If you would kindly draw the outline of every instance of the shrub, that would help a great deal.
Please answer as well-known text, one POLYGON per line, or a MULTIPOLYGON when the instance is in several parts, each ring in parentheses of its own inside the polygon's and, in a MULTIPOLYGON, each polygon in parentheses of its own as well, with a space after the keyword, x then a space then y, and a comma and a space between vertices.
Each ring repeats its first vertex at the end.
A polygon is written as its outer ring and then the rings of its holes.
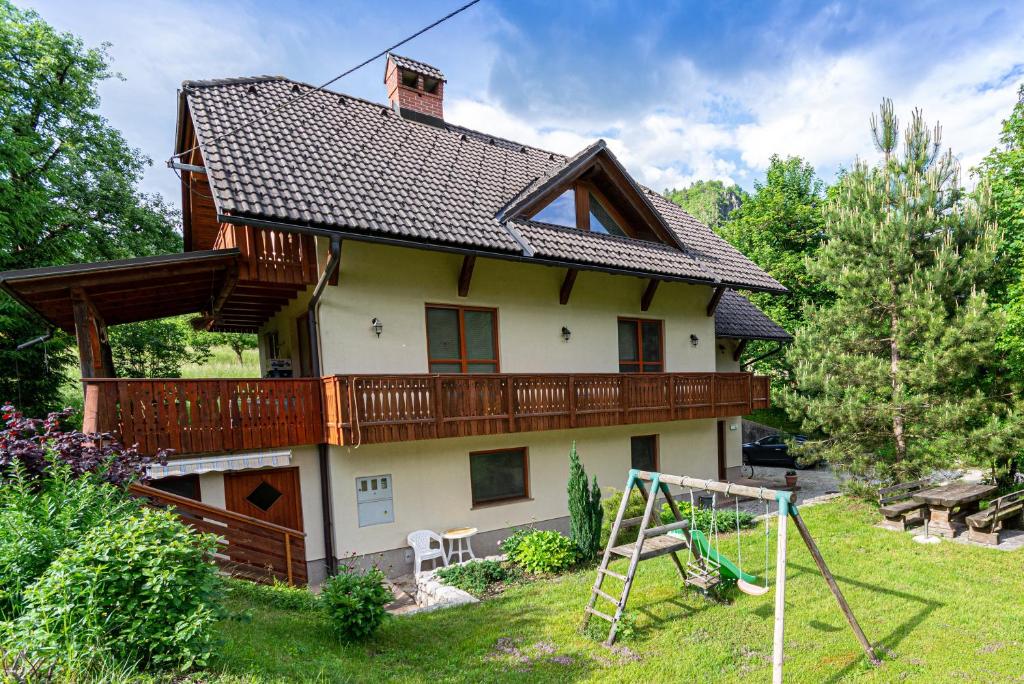
POLYGON ((494 585, 514 581, 520 578, 520 572, 513 566, 490 560, 482 560, 444 567, 438 570, 435 574, 448 585, 464 590, 478 597, 485 595, 494 585))
POLYGON ((285 610, 306 611, 315 611, 319 606, 317 596, 305 587, 291 586, 283 582, 276 580, 270 585, 259 584, 243 580, 227 578, 225 582, 228 591, 231 596, 244 598, 254 603, 273 607, 285 610))
MULTIPOLYGON (((680 512, 685 520, 695 522, 695 527, 710 535, 713 520, 717 519, 717 526, 720 533, 736 529, 737 513, 734 508, 720 509, 716 511, 704 508, 697 508, 695 514, 691 517, 691 508, 689 502, 677 502, 680 512)), ((755 515, 744 511, 739 511, 739 525, 741 529, 753 527, 755 515)), ((660 516, 662 524, 667 524, 676 521, 667 503, 662 505, 660 516)))
POLYGON ((25 591, 26 611, 14 625, 20 640, 31 652, 64 658, 88 656, 148 667, 189 667, 205 665, 213 644, 213 626, 219 615, 215 608, 222 583, 211 560, 217 542, 212 535, 197 535, 170 512, 143 508, 129 516, 103 522, 89 530, 75 548, 68 548, 53 561, 37 582, 25 591))
POLYGON ((59 463, 50 466, 46 479, 33 479, 19 460, 9 464, 6 477, 0 484, 0 619, 13 619, 23 611, 22 595, 26 588, 37 580, 64 549, 77 547, 90 529, 107 522, 121 520, 138 512, 140 504, 122 489, 110 486, 91 473, 75 477, 69 464, 59 463))
POLYGON ((570 453, 570 462, 568 486, 568 506, 571 522, 570 535, 577 547, 577 555, 582 559, 592 559, 598 552, 601 542, 601 532, 603 513, 601 503, 601 495, 595 475, 592 486, 588 485, 587 474, 579 459, 574 440, 570 453))
POLYGON ((511 561, 523 540, 530 534, 535 531, 531 528, 517 528, 505 539, 498 544, 503 552, 511 561))
POLYGON ((63 429, 63 424, 74 411, 69 409, 49 414, 46 419, 26 418, 10 404, 1 407, 4 426, 0 431, 0 481, 7 477, 15 464, 19 464, 27 478, 36 479, 47 477, 55 464, 65 464, 76 477, 85 474, 93 474, 110 483, 124 485, 147 478, 147 468, 156 462, 166 465, 169 452, 163 450, 152 456, 142 454, 134 447, 125 447, 109 433, 84 434, 77 431, 63 429))
POLYGON ((533 530, 523 535, 510 559, 514 563, 528 572, 536 574, 559 572, 571 566, 576 561, 576 545, 571 539, 554 530, 533 530))
MULTIPOLYGON (((607 546, 611 528, 617 514, 623 496, 622 491, 613 489, 602 499, 602 505, 604 509, 604 521, 602 527, 600 546, 607 546)), ((630 494, 626 511, 623 519, 638 517, 643 515, 646 503, 644 497, 634 488, 630 494)), ((634 542, 638 535, 638 526, 620 530, 617 543, 622 544, 634 542)))
POLYGON ((342 565, 338 575, 331 577, 323 584, 320 596, 321 604, 329 617, 334 630, 339 639, 344 642, 351 642, 367 638, 375 632, 386 617, 385 606, 393 600, 392 592, 385 586, 383 573, 377 567, 363 572, 342 565))

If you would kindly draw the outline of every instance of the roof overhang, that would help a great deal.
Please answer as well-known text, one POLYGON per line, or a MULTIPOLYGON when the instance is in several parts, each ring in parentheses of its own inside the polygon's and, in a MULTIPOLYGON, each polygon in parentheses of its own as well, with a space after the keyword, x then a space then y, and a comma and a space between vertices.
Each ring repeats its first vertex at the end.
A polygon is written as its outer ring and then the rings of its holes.
POLYGON ((239 253, 238 249, 222 249, 101 262, 0 272, 0 288, 55 327, 72 333, 75 329, 73 303, 75 297, 84 295, 108 325, 156 319, 172 316, 211 311, 220 295, 236 276, 239 253))

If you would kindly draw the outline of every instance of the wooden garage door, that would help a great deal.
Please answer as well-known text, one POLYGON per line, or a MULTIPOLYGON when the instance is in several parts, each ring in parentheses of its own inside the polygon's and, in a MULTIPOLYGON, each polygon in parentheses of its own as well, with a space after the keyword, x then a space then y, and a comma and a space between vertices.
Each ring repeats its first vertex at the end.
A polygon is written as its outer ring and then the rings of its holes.
POLYGON ((297 468, 282 468, 226 473, 224 477, 226 505, 227 509, 272 523, 298 530, 303 530, 302 520, 301 495, 297 468))

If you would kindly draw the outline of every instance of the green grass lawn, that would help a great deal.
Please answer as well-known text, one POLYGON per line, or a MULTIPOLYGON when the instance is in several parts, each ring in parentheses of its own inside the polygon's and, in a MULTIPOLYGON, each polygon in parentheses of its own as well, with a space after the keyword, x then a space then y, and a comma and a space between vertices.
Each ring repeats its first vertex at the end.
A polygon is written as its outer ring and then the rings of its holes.
MULTIPOLYGON (((523 681, 683 681, 770 682, 774 591, 763 597, 738 596, 732 605, 715 605, 682 588, 669 558, 664 557, 641 564, 627 611, 635 617, 635 632, 611 651, 577 632, 593 576, 592 569, 520 586, 482 604, 393 619, 368 643, 343 647, 332 639, 327 625, 316 614, 265 608, 235 598, 228 603, 233 615, 219 626, 224 645, 204 681, 239 682, 331 681, 523 681)), ((914 544, 908 535, 873 528, 878 514, 868 505, 841 500, 805 510, 803 515, 870 640, 879 647, 886 661, 878 670, 870 668, 795 530, 790 526, 786 621, 786 680, 792 682, 833 682, 844 681, 999 682, 1024 680, 1024 552, 1009 553, 951 543, 928 546, 914 544)), ((762 528, 743 534, 745 567, 759 574, 764 563, 762 528)), ((735 538, 722 542, 723 553, 735 559, 735 538)), ((623 572, 625 560, 612 567, 623 572)))
POLYGON ((212 357, 203 364, 187 364, 182 367, 182 377, 187 378, 260 378, 258 349, 243 350, 243 363, 239 364, 237 355, 227 346, 217 346, 212 349, 212 357))

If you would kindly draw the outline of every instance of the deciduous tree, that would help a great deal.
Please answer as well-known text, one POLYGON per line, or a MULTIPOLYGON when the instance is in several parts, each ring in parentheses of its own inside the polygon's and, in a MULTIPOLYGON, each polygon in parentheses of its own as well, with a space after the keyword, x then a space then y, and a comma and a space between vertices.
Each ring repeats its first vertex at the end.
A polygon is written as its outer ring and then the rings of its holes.
MULTIPOLYGON (((146 196, 136 189, 148 160, 97 112, 99 83, 112 77, 106 46, 90 48, 72 34, 57 32, 36 14, 0 0, 0 270, 15 269, 161 253, 181 249, 174 215, 158 196, 146 196)), ((70 336, 59 334, 47 344, 45 361, 42 345, 18 353, 14 346, 43 332, 46 325, 7 296, 0 293, 0 395, 9 398, 20 397, 23 408, 38 415, 53 407, 73 356, 70 336)))

